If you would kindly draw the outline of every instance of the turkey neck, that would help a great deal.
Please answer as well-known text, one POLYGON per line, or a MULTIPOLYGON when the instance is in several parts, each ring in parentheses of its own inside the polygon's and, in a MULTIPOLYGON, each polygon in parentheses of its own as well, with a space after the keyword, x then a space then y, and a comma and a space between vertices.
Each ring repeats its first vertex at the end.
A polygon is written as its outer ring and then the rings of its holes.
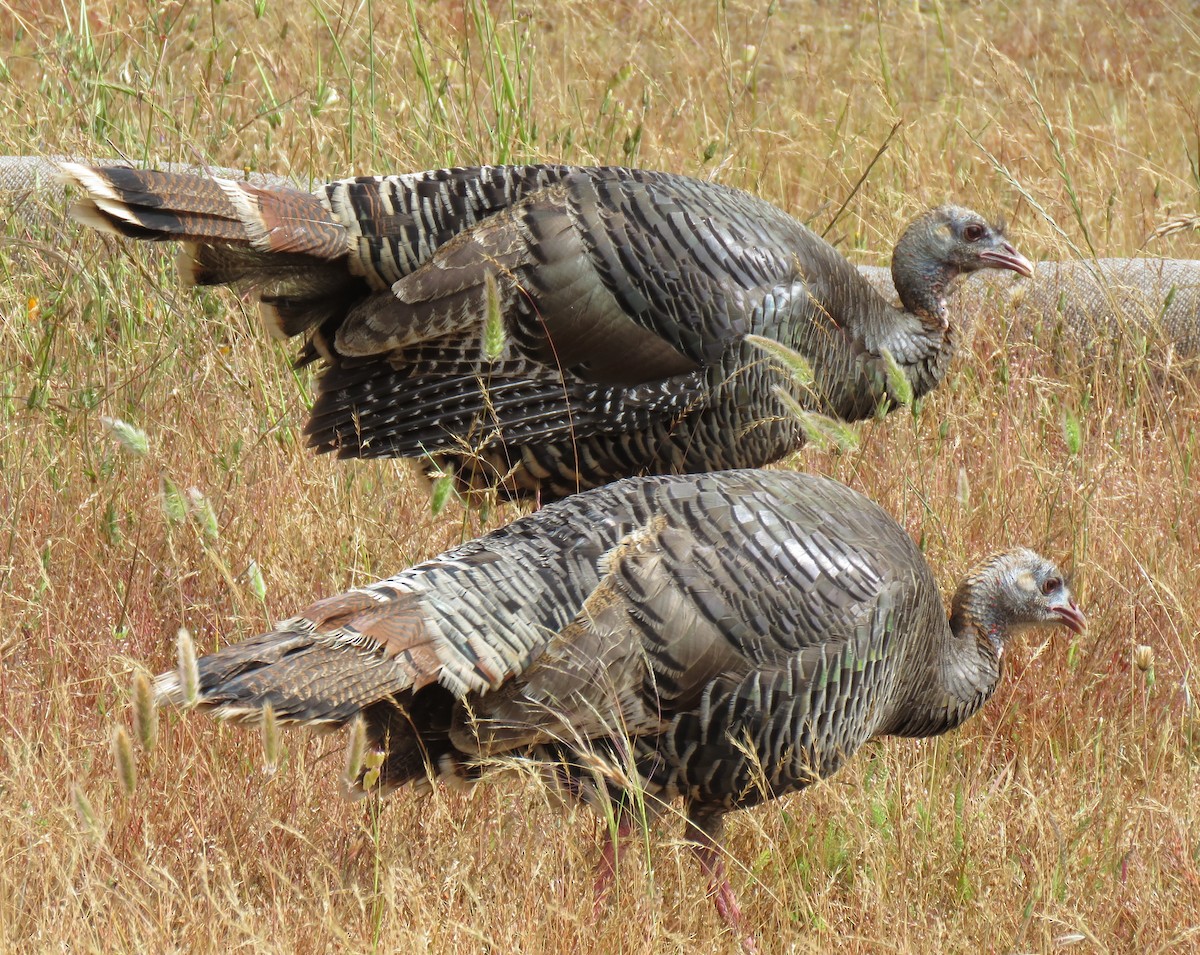
MULTIPOLYGON (((915 677, 908 693, 899 693, 900 698, 908 701, 897 714, 888 734, 911 737, 926 737, 939 735, 957 727, 976 713, 994 692, 1001 674, 1001 655, 1007 636, 1005 623, 995 610, 988 581, 972 577, 962 584, 954 598, 948 624, 942 624, 942 636, 932 638, 927 649, 929 658, 925 666, 916 665, 909 668, 915 677)), ((938 633, 936 626, 928 631, 938 633)))
MULTIPOLYGON (((822 359, 816 366, 819 388, 829 404, 824 411, 848 421, 872 416, 879 399, 888 394, 887 373, 881 357, 885 349, 902 369, 917 399, 937 387, 945 376, 957 345, 956 329, 946 321, 946 308, 933 285, 925 288, 921 298, 912 290, 916 283, 909 282, 909 302, 920 301, 937 311, 919 311, 894 306, 885 300, 849 265, 826 290, 823 300, 831 315, 843 316, 846 345, 840 360, 832 357, 829 340, 819 322, 813 323, 815 341, 803 350, 816 352, 822 359)), ((935 288, 945 288, 940 279, 935 288)))
POLYGON ((886 325, 878 347, 887 349, 906 370, 917 397, 938 385, 944 376, 956 344, 956 332, 949 320, 947 300, 960 273, 958 268, 936 258, 922 241, 923 233, 911 230, 896 244, 892 261, 892 277, 901 305, 900 310, 887 305, 891 320, 886 325), (923 344, 923 349, 914 348, 914 341, 923 344), (907 362, 901 355, 910 356, 907 362))
POLYGON ((947 324, 946 298, 960 270, 956 267, 940 260, 926 247, 921 233, 914 229, 904 235, 894 249, 891 268, 894 285, 904 310, 919 318, 930 332, 947 324))

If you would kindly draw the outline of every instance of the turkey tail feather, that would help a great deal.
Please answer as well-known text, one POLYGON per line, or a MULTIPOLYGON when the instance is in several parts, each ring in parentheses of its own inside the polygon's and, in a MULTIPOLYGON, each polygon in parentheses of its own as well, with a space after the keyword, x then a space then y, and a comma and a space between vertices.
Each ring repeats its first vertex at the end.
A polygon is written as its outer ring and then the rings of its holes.
MULTIPOLYGON (((211 710, 216 717, 242 722, 258 722, 268 704, 281 722, 338 727, 369 707, 435 683, 441 674, 441 661, 419 604, 408 594, 374 590, 350 592, 315 603, 299 616, 282 623, 273 631, 227 647, 199 659, 199 706, 211 710)), ((182 679, 176 671, 169 671, 156 678, 155 689, 159 705, 186 705, 182 679)))
POLYGON ((336 221, 317 195, 286 188, 263 188, 235 180, 117 167, 91 167, 74 163, 61 164, 64 181, 82 191, 82 197, 72 210, 77 219, 103 230, 142 239, 196 241, 248 246, 265 253, 299 254, 325 260, 344 258, 350 248, 345 228, 336 221))
POLYGON ((118 167, 92 167, 75 163, 61 164, 63 179, 82 193, 71 211, 76 219, 100 230, 142 240, 186 242, 180 261, 180 274, 192 285, 229 285, 256 292, 261 301, 265 327, 277 338, 293 337, 333 319, 339 322, 347 306, 363 289, 344 261, 352 248, 346 229, 332 215, 318 195, 287 188, 262 188, 243 181, 118 167))
POLYGON ((249 245, 250 238, 222 182, 237 186, 232 181, 119 167, 98 168, 65 162, 60 168, 67 184, 79 189, 82 195, 70 211, 76 219, 103 231, 146 240, 206 240, 249 245))

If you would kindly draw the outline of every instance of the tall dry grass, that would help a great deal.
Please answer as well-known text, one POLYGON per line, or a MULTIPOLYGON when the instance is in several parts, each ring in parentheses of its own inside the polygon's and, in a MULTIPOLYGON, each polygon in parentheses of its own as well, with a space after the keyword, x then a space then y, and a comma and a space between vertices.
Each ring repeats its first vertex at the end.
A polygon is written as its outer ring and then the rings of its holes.
MULTIPOLYGON (((393 571, 481 530, 481 517, 452 508, 434 519, 424 490, 398 463, 339 463, 307 454, 299 433, 311 387, 233 296, 179 291, 169 257, 54 226, 30 228, 15 218, 0 245, 0 489, 5 503, 0 562, 0 948, 16 951, 706 951, 732 948, 677 832, 659 831, 625 863, 621 895, 595 920, 590 899, 595 822, 551 807, 537 783, 501 780, 466 795, 400 796, 366 809, 336 800, 339 741, 287 735, 277 771, 265 774, 254 734, 169 715, 127 795, 113 765, 113 731, 128 724, 132 670, 171 666, 176 630, 188 627, 203 650, 259 630, 314 598, 393 571), (103 419, 130 421, 149 437, 144 455, 124 451, 103 419)), ((945 198, 1008 215, 1018 247, 1035 258, 1135 254, 1161 219, 1200 208, 1200 38, 1194 9, 1177 3, 852 4, 631 2, 286 4, 273 0, 149 4, 0 2, 0 153, 122 153, 138 158, 195 160, 322 177, 487 161, 623 162, 711 177, 761 193, 823 229, 856 261, 880 261, 907 216, 945 198)), ((1196 381, 1119 358, 1091 365, 1011 337, 999 316, 988 321, 950 379, 920 410, 864 425, 855 451, 801 451, 787 466, 826 472, 862 489, 907 523, 947 587, 984 551, 1023 541, 1070 562, 1093 627, 1086 636, 1016 649, 997 697, 964 729, 941 740, 878 744, 832 781, 734 818, 730 842, 738 887, 766 951, 1186 952, 1200 944, 1200 731, 1196 719, 1200 576, 1196 381), (1136 645, 1153 648, 1151 670, 1132 665, 1136 645)), ((1153 253, 1200 258, 1196 232, 1155 242, 1153 253)))

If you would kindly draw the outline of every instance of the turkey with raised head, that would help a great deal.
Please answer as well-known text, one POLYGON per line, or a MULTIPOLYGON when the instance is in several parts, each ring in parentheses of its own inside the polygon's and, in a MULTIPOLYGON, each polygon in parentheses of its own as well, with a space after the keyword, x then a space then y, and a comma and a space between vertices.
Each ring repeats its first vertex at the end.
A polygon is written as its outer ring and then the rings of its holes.
POLYGON ((453 469, 463 486, 497 486, 509 495, 539 494, 543 501, 640 473, 689 473, 765 465, 802 444, 802 428, 775 391, 782 386, 804 407, 848 421, 871 416, 887 393, 887 350, 921 396, 944 377, 956 340, 945 299, 958 276, 988 267, 1030 274, 1031 264, 985 218, 956 206, 941 206, 913 221, 896 245, 892 269, 903 307, 889 305, 834 248, 783 211, 742 191, 678 175, 614 167, 489 166, 337 181, 309 193, 221 179, 67 163, 63 175, 83 192, 74 214, 89 225, 137 238, 187 241, 183 275, 198 285, 237 285, 258 294, 268 327, 280 336, 308 336, 299 360, 326 362, 307 430, 312 446, 348 457, 399 456, 453 469), (814 369, 815 383, 802 387, 745 340, 748 335, 768 336, 801 353, 814 369))
POLYGON ((720 838, 725 813, 794 791, 832 774, 867 740, 886 735, 924 737, 952 730, 980 709, 997 685, 1007 643, 1024 626, 1063 625, 1079 633, 1086 624, 1058 568, 1024 548, 987 558, 959 587, 947 616, 930 568, 904 529, 870 499, 828 478, 796 473, 746 470, 696 475, 633 478, 571 497, 378 583, 319 601, 276 629, 199 659, 198 677, 169 672, 157 678, 159 702, 186 703, 184 686, 198 686, 197 701, 219 717, 254 722, 268 705, 278 721, 333 728, 361 718, 376 755, 349 783, 382 791, 439 777, 472 782, 499 756, 532 761, 566 792, 591 800, 610 799, 626 832, 636 805, 655 815, 678 797, 684 801, 687 834, 710 877, 719 912, 735 928, 743 921, 723 869, 720 838))

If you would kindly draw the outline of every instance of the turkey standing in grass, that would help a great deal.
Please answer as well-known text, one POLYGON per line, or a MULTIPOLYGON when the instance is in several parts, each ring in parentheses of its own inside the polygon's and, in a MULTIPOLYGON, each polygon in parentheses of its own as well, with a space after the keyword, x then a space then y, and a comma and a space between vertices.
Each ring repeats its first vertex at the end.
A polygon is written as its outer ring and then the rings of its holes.
POLYGON ((1033 266, 1005 240, 1003 230, 964 208, 940 206, 912 222, 896 246, 892 270, 903 307, 889 305, 836 250, 793 218, 745 192, 683 176, 614 167, 490 166, 338 181, 308 193, 229 180, 66 163, 63 175, 84 194, 73 213, 87 224, 135 238, 188 241, 183 276, 198 285, 237 285, 259 296, 268 328, 279 336, 309 336, 298 362, 326 361, 307 431, 312 446, 347 457, 407 457, 454 470, 460 485, 551 499, 634 474, 699 472, 765 465, 802 444, 802 428, 775 391, 782 387, 805 408, 848 421, 872 416, 888 393, 885 350, 896 360, 918 398, 942 380, 956 345, 945 299, 958 276, 990 267, 1029 275, 1033 266), (772 338, 804 355, 816 375, 812 386, 801 386, 747 342, 748 334, 772 338), (499 319, 486 334, 490 286, 499 319))
MULTIPOLYGON (((257 721, 268 704, 279 722, 333 728, 361 719, 376 754, 348 780, 352 788, 387 790, 440 777, 473 782, 496 757, 516 757, 541 767, 564 791, 591 801, 610 799, 623 833, 629 830, 636 805, 654 816, 677 797, 684 801, 688 836, 710 878, 720 916, 741 932, 743 920, 724 872, 720 839, 725 813, 801 788, 833 773, 867 740, 884 735, 926 737, 955 728, 979 709, 996 687, 1007 642, 1020 627, 1062 624, 1079 633, 1086 623, 1056 566, 1027 549, 989 557, 958 588, 948 620, 929 566, 902 527, 866 497, 827 478, 790 472, 730 471, 701 475, 633 478, 568 498, 381 582, 320 601, 271 631, 200 659, 197 679, 170 672, 157 679, 159 702, 186 703, 184 685, 198 686, 198 703, 222 718, 257 721)), ((606 850, 607 878, 612 876, 615 848, 606 850)))

